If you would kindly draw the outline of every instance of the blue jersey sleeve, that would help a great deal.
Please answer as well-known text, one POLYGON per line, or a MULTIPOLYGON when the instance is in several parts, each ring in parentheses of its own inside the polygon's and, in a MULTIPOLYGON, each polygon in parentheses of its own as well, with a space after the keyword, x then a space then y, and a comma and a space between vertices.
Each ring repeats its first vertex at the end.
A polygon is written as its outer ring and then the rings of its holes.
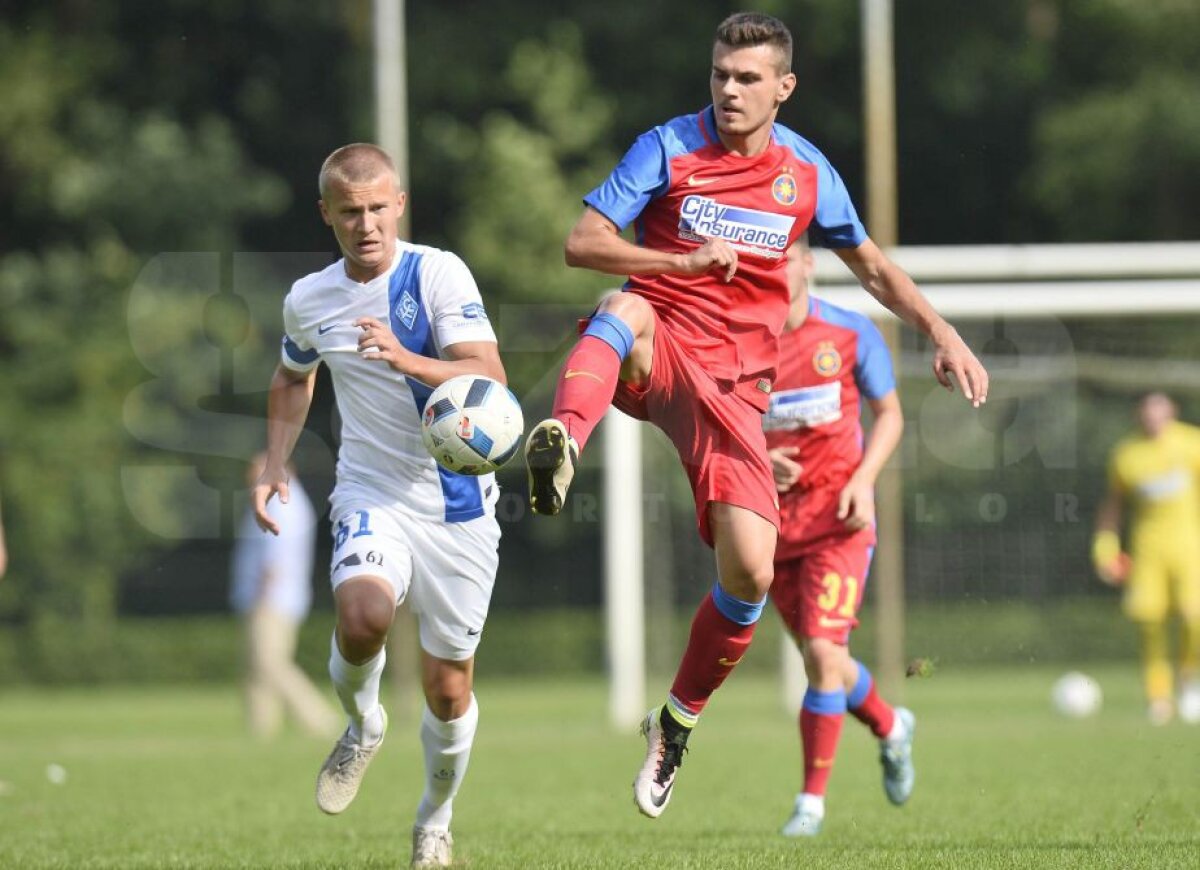
POLYGON ((607 179, 599 186, 584 197, 584 202, 604 215, 622 230, 640 214, 650 200, 665 193, 669 185, 669 165, 665 147, 658 130, 652 130, 639 137, 607 179))
POLYGON ((819 160, 815 163, 818 173, 818 191, 816 208, 812 225, 817 241, 826 247, 856 247, 866 241, 868 237, 842 180, 836 171, 824 156, 818 153, 819 160))
POLYGON ((861 395, 868 399, 880 399, 895 389, 895 380, 891 357, 888 347, 877 327, 868 318, 862 317, 855 327, 858 338, 857 359, 854 375, 861 395))

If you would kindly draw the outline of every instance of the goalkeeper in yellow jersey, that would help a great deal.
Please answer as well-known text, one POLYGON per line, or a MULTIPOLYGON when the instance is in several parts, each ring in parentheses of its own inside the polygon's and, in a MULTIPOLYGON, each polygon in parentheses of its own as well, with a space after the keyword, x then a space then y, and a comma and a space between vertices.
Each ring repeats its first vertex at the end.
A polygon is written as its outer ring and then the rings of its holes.
POLYGON ((1162 725, 1174 715, 1174 676, 1168 649, 1168 618, 1175 612, 1181 619, 1179 669, 1181 719, 1200 723, 1200 429, 1177 421, 1175 403, 1163 393, 1155 392, 1142 397, 1136 409, 1140 430, 1119 442, 1111 454, 1108 467, 1108 494, 1098 510, 1092 552, 1094 566, 1105 583, 1125 585, 1124 611, 1140 627, 1144 683, 1151 722, 1162 725), (1127 506, 1129 515, 1128 556, 1121 550, 1120 527, 1127 506))

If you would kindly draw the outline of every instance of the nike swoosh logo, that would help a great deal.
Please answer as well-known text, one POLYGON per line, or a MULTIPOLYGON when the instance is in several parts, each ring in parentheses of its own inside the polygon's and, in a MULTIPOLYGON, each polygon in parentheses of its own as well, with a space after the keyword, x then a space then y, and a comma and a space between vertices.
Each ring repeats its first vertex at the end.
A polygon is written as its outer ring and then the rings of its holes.
POLYGON ((719 180, 715 178, 699 178, 695 175, 690 175, 687 180, 687 185, 693 187, 698 186, 702 186, 713 183, 719 180))
POLYGON ((822 615, 819 619, 819 626, 826 628, 843 628, 849 625, 849 620, 833 619, 822 615))
POLYGON ((318 326, 318 334, 323 336, 338 326, 339 324, 335 323, 327 326, 318 326))
POLYGON ((467 629, 466 633, 470 636, 475 636, 480 635, 481 629, 467 629))
POLYGON ((718 661, 719 665, 727 667, 733 667, 737 665, 741 660, 741 658, 731 661, 724 657, 720 657, 718 661))
POLYGON ((813 763, 815 768, 831 768, 833 765, 833 759, 816 758, 813 763))
POLYGON ((650 796, 651 803, 656 807, 662 807, 667 802, 670 793, 673 787, 673 782, 666 787, 660 796, 656 796, 652 789, 650 796))
POLYGON ((597 381, 603 383, 603 378, 596 374, 589 371, 568 369, 564 375, 564 380, 580 376, 586 376, 592 378, 597 381))

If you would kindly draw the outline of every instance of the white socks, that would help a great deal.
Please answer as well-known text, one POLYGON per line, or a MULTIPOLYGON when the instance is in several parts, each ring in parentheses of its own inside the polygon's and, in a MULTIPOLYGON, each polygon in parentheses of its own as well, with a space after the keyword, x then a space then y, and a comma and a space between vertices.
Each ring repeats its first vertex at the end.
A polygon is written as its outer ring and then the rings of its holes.
POLYGON ((460 718, 445 722, 440 720, 426 707, 423 713, 420 732, 424 753, 426 776, 425 790, 416 813, 416 827, 448 829, 452 813, 452 801, 466 773, 479 715, 475 697, 472 693, 468 711, 460 718))
POLYGON ((380 650, 376 657, 360 665, 354 665, 345 660, 338 647, 336 631, 332 640, 329 670, 335 689, 343 708, 349 716, 351 736, 358 742, 367 745, 373 745, 383 738, 384 722, 382 708, 379 703, 379 693, 381 677, 386 660, 386 648, 380 650))
MULTIPOLYGON (((466 773, 479 715, 476 699, 472 693, 468 710, 460 718, 445 722, 438 719, 426 705, 423 712, 420 733, 424 754, 426 777, 425 789, 416 814, 416 827, 448 830, 452 813, 452 802, 466 773)), ((350 734, 356 741, 365 745, 373 745, 383 738, 384 720, 379 700, 380 681, 386 660, 386 650, 381 650, 376 657, 360 665, 348 663, 338 648, 335 634, 331 647, 329 670, 337 694, 350 720, 350 734)))
POLYGON ((824 796, 807 793, 802 793, 797 796, 796 805, 797 810, 808 812, 818 817, 823 818, 825 814, 825 801, 824 796))

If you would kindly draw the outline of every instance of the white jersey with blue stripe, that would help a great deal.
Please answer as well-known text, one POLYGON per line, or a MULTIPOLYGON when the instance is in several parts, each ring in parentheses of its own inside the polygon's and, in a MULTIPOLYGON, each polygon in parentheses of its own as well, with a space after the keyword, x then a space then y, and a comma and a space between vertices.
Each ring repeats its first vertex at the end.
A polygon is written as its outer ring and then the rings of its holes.
POLYGON ((448 522, 462 522, 492 514, 498 494, 493 474, 475 477, 454 474, 439 467, 422 444, 419 422, 432 388, 393 370, 385 362, 362 359, 356 348, 360 331, 353 322, 367 315, 389 324, 404 348, 431 358, 443 358, 446 347, 461 342, 496 341, 476 284, 466 264, 453 253, 400 241, 390 270, 365 284, 347 277, 343 259, 296 282, 284 302, 283 366, 296 372, 310 372, 323 361, 330 370, 342 423, 336 485, 330 499, 335 516, 342 504, 366 502, 448 522))

